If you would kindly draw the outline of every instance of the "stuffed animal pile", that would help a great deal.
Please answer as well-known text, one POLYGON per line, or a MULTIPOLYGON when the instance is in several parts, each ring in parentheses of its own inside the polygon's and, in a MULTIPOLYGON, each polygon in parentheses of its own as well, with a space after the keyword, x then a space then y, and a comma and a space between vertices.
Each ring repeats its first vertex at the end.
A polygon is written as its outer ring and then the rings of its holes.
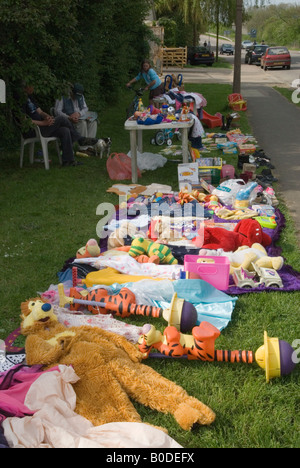
POLYGON ((28 365, 43 365, 47 369, 61 364, 73 367, 80 380, 73 385, 77 398, 76 412, 90 421, 96 426, 112 422, 141 422, 141 418, 130 400, 132 399, 160 412, 172 414, 180 426, 185 430, 191 430, 194 424, 210 425, 214 420, 216 415, 210 408, 195 398, 188 395, 184 389, 163 377, 151 368, 141 363, 143 356, 134 345, 129 342, 123 337, 96 327, 85 326, 66 328, 58 322, 51 305, 37 298, 23 303, 21 307, 21 333, 27 336, 25 347, 28 365))

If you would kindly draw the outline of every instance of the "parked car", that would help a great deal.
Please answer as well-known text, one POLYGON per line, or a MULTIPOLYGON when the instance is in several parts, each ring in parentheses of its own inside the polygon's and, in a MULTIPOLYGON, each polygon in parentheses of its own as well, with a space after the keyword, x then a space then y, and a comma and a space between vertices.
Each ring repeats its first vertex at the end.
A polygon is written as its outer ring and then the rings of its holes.
POLYGON ((265 70, 265 72, 268 68, 279 67, 286 68, 289 70, 291 67, 291 56, 289 50, 285 47, 279 46, 274 47, 269 47, 261 58, 261 68, 265 70))
POLYGON ((234 48, 232 44, 222 44, 220 50, 220 54, 223 55, 223 54, 234 55, 234 48))
POLYGON ((249 40, 244 40, 242 43, 241 47, 243 48, 241 49, 246 49, 252 46, 253 46, 253 42, 249 40))
POLYGON ((269 46, 267 45, 254 45, 252 46, 246 50, 245 59, 245 63, 252 64, 260 64, 261 62, 261 58, 264 54, 269 46))
POLYGON ((209 51, 209 49, 205 47, 201 46, 197 46, 199 47, 188 47, 187 58, 188 63, 192 65, 196 65, 205 64, 209 66, 213 66, 212 65, 215 61, 215 59, 214 52, 209 51))

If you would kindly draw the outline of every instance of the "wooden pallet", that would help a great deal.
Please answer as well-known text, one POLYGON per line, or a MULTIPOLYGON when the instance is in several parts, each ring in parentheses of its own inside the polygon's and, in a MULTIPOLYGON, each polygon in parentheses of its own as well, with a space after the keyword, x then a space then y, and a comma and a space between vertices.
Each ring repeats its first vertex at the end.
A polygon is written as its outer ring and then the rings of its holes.
POLYGON ((163 48, 163 66, 167 68, 173 66, 183 68, 187 63, 187 47, 183 47, 185 48, 163 48))

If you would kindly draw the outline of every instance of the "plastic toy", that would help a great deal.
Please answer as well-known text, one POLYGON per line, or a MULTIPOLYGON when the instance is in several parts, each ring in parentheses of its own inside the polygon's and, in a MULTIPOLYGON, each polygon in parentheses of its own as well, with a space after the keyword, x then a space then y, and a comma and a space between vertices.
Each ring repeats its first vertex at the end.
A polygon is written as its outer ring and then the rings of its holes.
POLYGON ((199 326, 194 327, 192 331, 192 335, 185 335, 181 333, 174 327, 167 327, 163 334, 156 330, 154 326, 147 324, 143 326, 143 334, 140 338, 138 344, 139 350, 143 353, 145 358, 154 357, 186 358, 189 360, 196 360, 214 362, 246 363, 251 364, 256 361, 259 366, 265 370, 266 378, 267 383, 272 378, 288 375, 292 372, 295 366, 292 360, 294 350, 288 343, 277 338, 269 338, 265 331, 264 338, 264 345, 259 348, 254 355, 253 351, 237 350, 232 351, 228 350, 215 350, 215 341, 220 335, 220 331, 210 323, 206 322, 202 322, 199 326), (159 352, 151 353, 151 349, 155 349, 159 352))
POLYGON ((276 270, 268 268, 262 268, 258 267, 255 263, 251 263, 254 272, 251 272, 242 268, 238 269, 233 272, 233 278, 236 286, 245 289, 252 289, 257 287, 262 286, 269 288, 283 288, 283 284, 281 279, 279 275, 276 270))
POLYGON ((259 222, 262 227, 270 229, 274 229, 277 227, 277 223, 274 216, 270 217, 266 216, 260 216, 253 219, 255 219, 259 222))
POLYGON ((184 255, 184 269, 188 274, 188 279, 201 279, 207 282, 212 285, 217 289, 224 291, 228 289, 229 285, 229 281, 230 263, 228 257, 216 256, 206 256, 188 255, 184 255))
POLYGON ((259 185, 255 182, 249 184, 245 187, 241 189, 236 195, 234 203, 234 208, 238 209, 242 208, 246 208, 249 206, 250 202, 250 198, 251 194, 255 188, 259 185))
POLYGON ((161 146, 166 143, 170 147, 173 143, 173 139, 176 135, 177 140, 180 141, 182 140, 182 135, 179 129, 174 129, 170 128, 170 129, 159 130, 151 140, 151 144, 161 146))
POLYGON ((222 116, 220 113, 215 114, 214 116, 208 113, 204 110, 202 110, 202 115, 201 122, 209 128, 222 127, 223 123, 222 116))
POLYGON ((63 284, 58 285, 59 297, 59 304, 61 308, 68 304, 70 305, 70 310, 78 311, 81 305, 86 306, 88 310, 94 314, 105 314, 112 313, 118 317, 125 318, 134 315, 141 315, 146 317, 161 318, 167 321, 170 326, 174 326, 175 328, 184 332, 190 331, 196 325, 197 319, 197 312, 194 306, 189 302, 178 298, 176 293, 174 294, 169 308, 165 309, 158 307, 143 305, 137 305, 134 293, 127 288, 122 288, 119 294, 109 295, 106 289, 99 288, 89 293, 79 292, 75 288, 71 288, 69 297, 65 296, 63 284))
POLYGON ((247 109, 247 101, 244 99, 243 98, 241 94, 237 93, 234 93, 230 95, 229 94, 228 99, 229 106, 232 110, 237 111, 246 111, 247 109))

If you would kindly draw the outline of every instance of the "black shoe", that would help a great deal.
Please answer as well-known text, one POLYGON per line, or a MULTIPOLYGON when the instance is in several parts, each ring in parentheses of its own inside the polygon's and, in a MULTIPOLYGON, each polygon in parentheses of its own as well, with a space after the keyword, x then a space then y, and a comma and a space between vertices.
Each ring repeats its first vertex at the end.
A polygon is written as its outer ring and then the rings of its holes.
POLYGON ((98 141, 98 139, 96 138, 87 138, 83 137, 78 140, 79 145, 84 147, 85 146, 94 146, 98 141))
POLYGON ((255 165, 258 167, 266 167, 270 169, 275 169, 275 166, 270 163, 267 159, 261 158, 256 158, 255 161, 255 165))

